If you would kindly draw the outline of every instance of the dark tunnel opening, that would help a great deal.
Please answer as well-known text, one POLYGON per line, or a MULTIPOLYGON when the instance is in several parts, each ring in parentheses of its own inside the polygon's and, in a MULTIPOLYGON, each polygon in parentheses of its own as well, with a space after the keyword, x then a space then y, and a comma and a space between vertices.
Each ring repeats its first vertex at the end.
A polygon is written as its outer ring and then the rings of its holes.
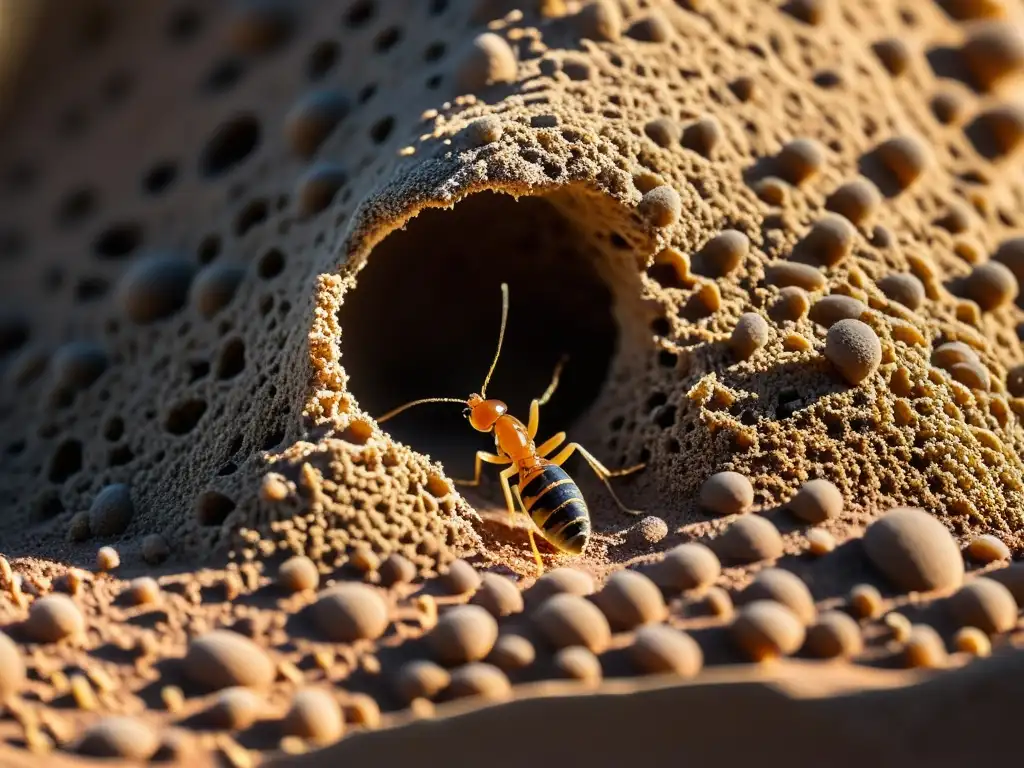
MULTIPOLYGON (((376 417, 407 401, 427 397, 465 397, 480 389, 496 349, 501 318, 501 282, 509 283, 510 307, 504 344, 487 395, 506 401, 512 414, 527 422, 530 401, 545 392, 559 358, 568 355, 558 390, 541 412, 538 442, 561 430, 568 430, 600 395, 619 341, 611 290, 598 274, 596 263, 600 257, 551 204, 540 198, 515 199, 501 193, 483 192, 472 195, 449 210, 427 209, 375 248, 340 310, 342 363, 350 377, 349 387, 363 408, 376 417)), ((475 450, 494 450, 493 438, 473 431, 456 404, 439 403, 416 406, 382 425, 394 438, 442 462, 449 477, 471 478, 475 450)))

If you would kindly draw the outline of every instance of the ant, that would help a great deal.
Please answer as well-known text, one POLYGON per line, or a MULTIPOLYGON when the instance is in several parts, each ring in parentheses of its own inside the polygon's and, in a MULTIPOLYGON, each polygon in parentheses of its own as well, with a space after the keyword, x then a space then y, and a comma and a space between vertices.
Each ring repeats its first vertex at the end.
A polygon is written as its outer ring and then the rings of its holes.
MULTIPOLYGON (((642 511, 628 509, 619 499, 608 481, 612 477, 624 476, 643 469, 645 463, 614 471, 608 469, 579 443, 570 442, 551 458, 546 458, 566 440, 566 432, 559 432, 538 445, 534 441, 539 425, 539 409, 549 401, 557 388, 565 357, 556 366, 551 382, 541 397, 531 400, 528 425, 507 413, 507 404, 497 399, 486 399, 486 390, 499 359, 508 315, 509 295, 507 283, 502 283, 502 318, 497 350, 479 394, 473 393, 465 400, 458 398, 429 398, 412 401, 390 411, 377 419, 380 424, 416 404, 448 402, 466 405, 463 414, 476 431, 494 434, 497 453, 478 451, 475 457, 475 477, 471 480, 455 480, 456 485, 479 486, 483 464, 510 465, 500 472, 500 480, 510 517, 516 513, 510 479, 518 473, 518 483, 514 488, 514 495, 522 511, 536 526, 539 534, 558 551, 579 556, 587 545, 591 531, 589 510, 577 485, 561 466, 575 451, 579 451, 604 484, 621 511, 638 516, 642 511)), ((530 526, 527 531, 539 574, 545 569, 530 526)))

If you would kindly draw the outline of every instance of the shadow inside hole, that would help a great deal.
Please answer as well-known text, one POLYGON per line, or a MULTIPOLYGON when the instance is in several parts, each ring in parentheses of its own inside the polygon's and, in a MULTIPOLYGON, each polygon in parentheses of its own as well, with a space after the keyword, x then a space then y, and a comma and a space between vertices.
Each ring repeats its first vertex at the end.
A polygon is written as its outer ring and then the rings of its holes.
MULTIPOLYGON (((342 363, 350 377, 350 388, 362 407, 376 417, 410 400, 428 397, 465 397, 480 390, 497 345, 501 313, 501 282, 508 281, 510 292, 509 318, 501 356, 486 394, 506 401, 512 414, 527 422, 530 401, 545 392, 560 356, 569 356, 557 392, 541 412, 538 442, 571 425, 600 394, 617 347, 618 331, 612 312, 612 292, 594 268, 600 254, 588 247, 567 220, 545 200, 484 192, 473 195, 451 210, 427 209, 409 223, 406 230, 394 232, 375 249, 340 310, 342 363)), ((383 428, 400 441, 443 462, 447 473, 457 478, 471 478, 475 450, 495 450, 492 437, 473 431, 457 404, 436 403, 415 407, 386 422, 383 428)))

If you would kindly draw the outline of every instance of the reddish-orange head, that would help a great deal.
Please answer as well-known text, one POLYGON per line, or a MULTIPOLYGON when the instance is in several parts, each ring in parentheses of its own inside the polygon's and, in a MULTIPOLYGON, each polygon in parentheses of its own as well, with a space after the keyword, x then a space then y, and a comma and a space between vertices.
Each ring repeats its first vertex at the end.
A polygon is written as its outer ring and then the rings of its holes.
POLYGON ((505 403, 495 399, 484 399, 481 395, 473 393, 466 401, 467 407, 464 413, 473 428, 481 432, 489 432, 500 417, 508 411, 505 403))

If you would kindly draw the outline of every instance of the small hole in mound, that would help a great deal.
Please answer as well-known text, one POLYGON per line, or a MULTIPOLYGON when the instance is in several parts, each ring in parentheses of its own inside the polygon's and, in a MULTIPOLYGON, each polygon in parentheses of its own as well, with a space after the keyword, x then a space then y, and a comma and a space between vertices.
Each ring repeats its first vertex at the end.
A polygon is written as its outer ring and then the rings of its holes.
MULTIPOLYGON (((433 396, 464 397, 479 391, 495 351, 501 316, 501 281, 510 284, 509 318, 501 356, 486 394, 506 401, 512 414, 526 420, 530 401, 545 392, 559 358, 568 356, 559 387, 541 413, 540 440, 569 427, 588 410, 604 386, 618 339, 610 289, 594 268, 600 258, 562 215, 544 199, 480 192, 458 203, 452 210, 425 210, 375 248, 340 309, 342 357, 354 396, 369 413, 377 416, 409 400, 433 396), (415 257, 429 252, 431 258, 415 257)), ((472 476, 474 450, 493 450, 493 438, 472 431, 456 404, 436 403, 414 408, 381 425, 387 433, 442 462, 451 476, 472 476)))
POLYGON ((121 222, 113 225, 101 232, 92 245, 94 252, 100 259, 120 259, 131 255, 141 244, 143 235, 141 227, 137 224, 132 222, 121 222))
POLYGON ((401 28, 396 27, 391 27, 381 32, 374 41, 374 47, 378 52, 383 53, 392 49, 400 40, 402 36, 401 28))
POLYGON ((278 249, 272 249, 262 256, 258 265, 258 273, 261 278, 266 279, 271 279, 283 272, 285 261, 283 254, 278 249))
POLYGON ((340 50, 338 45, 334 41, 326 40, 319 43, 311 50, 307 64, 307 75, 310 80, 314 81, 318 80, 328 73, 335 65, 339 57, 340 50))
POLYGON ((235 377, 243 371, 245 366, 245 344, 241 339, 235 338, 227 342, 218 359, 216 375, 218 379, 229 379, 235 377))
POLYGON ((200 170, 205 177, 217 177, 227 172, 247 159, 256 149, 260 143, 261 133, 259 122, 253 115, 242 114, 219 126, 203 150, 200 159, 200 170))
POLYGON ((238 83, 241 79, 245 72, 243 65, 238 60, 230 58, 221 61, 214 65, 204 80, 202 87, 206 92, 213 94, 225 92, 238 83))
POLYGON ((230 513, 235 509, 236 505, 232 499, 218 491, 206 491, 197 498, 196 509, 197 520, 201 526, 218 526, 224 523, 230 513))
POLYGON ((88 188, 81 188, 70 193, 60 202, 57 212, 57 221, 60 226, 74 226, 87 218, 96 210, 96 197, 94 191, 88 188))
POLYGON ((198 248, 197 255, 201 264, 208 264, 214 260, 219 254, 221 249, 221 240, 219 236, 215 235, 209 235, 203 239, 198 248))
POLYGON ((143 187, 146 192, 153 195, 158 195, 167 190, 174 181, 177 174, 177 169, 175 164, 170 161, 164 161, 156 164, 147 172, 143 179, 143 187))
POLYGON ((372 0, 361 0, 355 3, 345 15, 344 24, 351 28, 359 28, 364 26, 372 19, 375 14, 375 7, 372 0))
POLYGON ((194 429, 207 409, 207 404, 204 400, 193 399, 175 406, 169 413, 165 423, 166 430, 175 435, 186 435, 194 429))
POLYGON ((82 468, 83 454, 82 444, 76 440, 65 440, 58 447, 52 457, 49 468, 48 476, 51 482, 60 484, 64 482, 82 468))
POLYGON ((262 199, 250 201, 239 214, 236 220, 235 226, 236 236, 242 237, 255 227, 266 221, 268 214, 268 205, 266 200, 262 199))
POLYGON ((192 7, 183 7, 176 10, 171 16, 168 23, 167 32, 169 39, 176 43, 184 43, 194 38, 201 28, 202 18, 198 10, 192 7))
POLYGON ((370 134, 373 141, 378 144, 385 142, 392 132, 394 125, 394 119, 389 116, 380 120, 371 127, 370 134))

